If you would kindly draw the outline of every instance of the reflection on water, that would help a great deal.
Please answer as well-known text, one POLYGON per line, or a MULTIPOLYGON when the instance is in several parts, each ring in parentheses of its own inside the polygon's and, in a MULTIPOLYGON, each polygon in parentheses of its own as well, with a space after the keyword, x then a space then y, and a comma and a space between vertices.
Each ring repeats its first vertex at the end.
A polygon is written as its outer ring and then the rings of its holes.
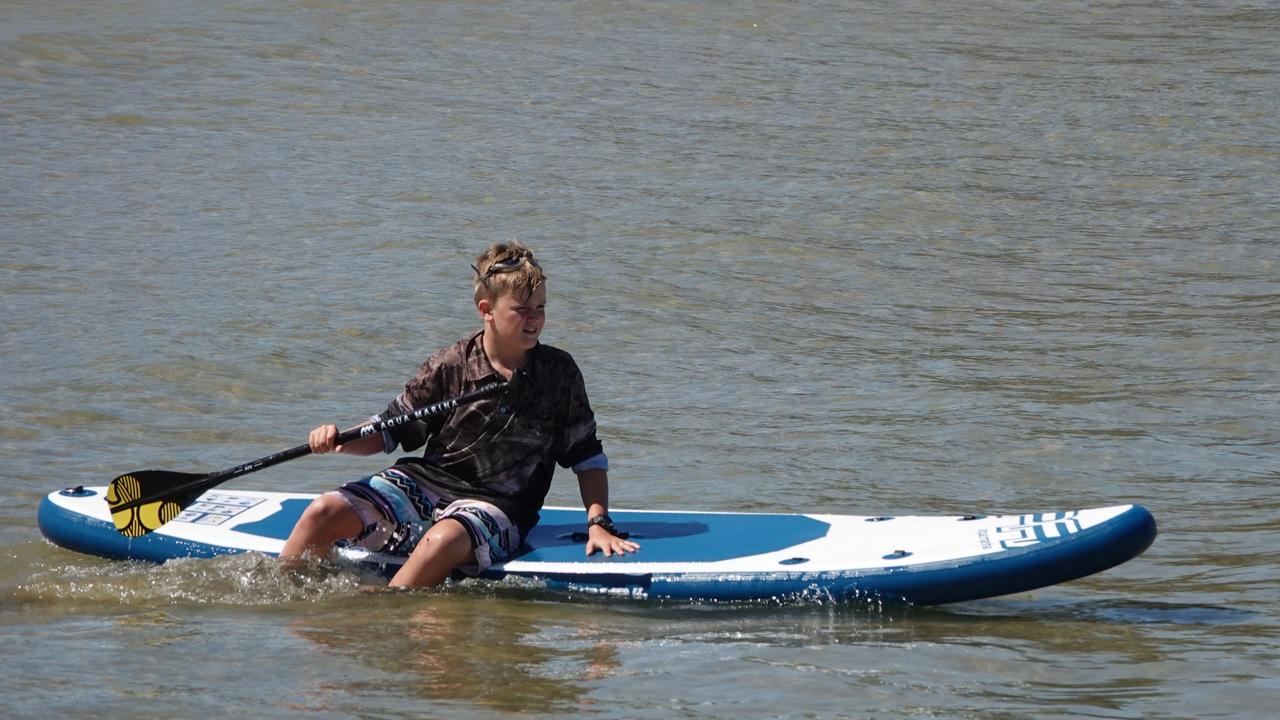
POLYGON ((404 693, 430 700, 464 700, 500 710, 514 711, 540 706, 547 712, 570 711, 583 703, 590 688, 588 683, 613 676, 620 668, 616 645, 585 612, 558 612, 554 607, 535 603, 506 602, 472 595, 459 597, 415 593, 403 599, 380 599, 336 611, 310 614, 289 626, 292 633, 395 678, 404 693))
MULTIPOLYGON (((557 715, 618 706, 633 708, 636 717, 668 717, 702 707, 736 708, 737 716, 783 716, 801 707, 820 714, 841 714, 842 698, 857 697, 870 715, 900 714, 901 696, 914 697, 918 712, 967 715, 999 703, 1009 717, 1056 713, 1065 705, 1089 712, 1116 712, 1135 707, 1160 707, 1171 695, 1161 669, 1230 650, 1231 658, 1217 661, 1217 676, 1248 678, 1237 699, 1247 707, 1256 702, 1260 681, 1249 670, 1268 663, 1267 621, 1243 609, 1168 600, 1142 603, 1075 583, 1060 589, 941 608, 919 608, 850 603, 784 607, 673 604, 593 599, 572 601, 539 589, 470 581, 422 592, 373 591, 368 578, 318 563, 285 573, 273 559, 247 555, 156 565, 112 562, 52 563, 0 597, 0 621, 9 636, 92 648, 61 664, 99 697, 95 710, 113 718, 176 703, 213 712, 226 699, 266 713, 339 716, 464 708, 557 715), (712 690, 742 677, 754 678, 740 701, 712 690), (153 669, 143 681, 118 666, 121 652, 153 669), (211 658, 243 658, 250 664, 225 676, 211 658), (267 658, 279 674, 259 677, 267 658)), ((33 716, 43 696, 37 693, 10 709, 18 717, 33 716)))

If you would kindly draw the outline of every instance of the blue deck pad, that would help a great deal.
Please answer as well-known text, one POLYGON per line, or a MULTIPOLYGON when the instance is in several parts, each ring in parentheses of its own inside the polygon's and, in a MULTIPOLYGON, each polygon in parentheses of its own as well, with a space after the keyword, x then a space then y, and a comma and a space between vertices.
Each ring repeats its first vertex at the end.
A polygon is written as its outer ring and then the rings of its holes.
MULTIPOLYGON (((830 528, 828 523, 800 515, 732 514, 623 511, 612 514, 620 532, 627 532, 643 549, 638 553, 608 559, 599 553, 590 560, 614 562, 712 562, 778 551, 824 537, 830 528)), ((587 530, 583 513, 575 510, 544 509, 541 522, 531 532, 526 541, 527 550, 515 559, 549 562, 583 562, 584 542, 573 535, 587 530)), ((305 499, 290 499, 283 502, 281 510, 264 519, 235 526, 236 531, 257 536, 285 540, 310 501, 305 499)))
MULTIPOLYGON (((639 552, 609 559, 598 553, 590 559, 597 562, 713 562, 779 551, 824 537, 830 528, 828 523, 801 515, 734 514, 622 511, 611 514, 619 531, 629 533, 630 538, 642 546, 639 552)), ((525 561, 558 562, 583 562, 585 545, 572 534, 586 531, 584 514, 580 511, 550 509, 543 512, 541 522, 530 533, 526 543, 531 549, 514 559, 525 561)))
MULTIPOLYGON (((626 532, 643 547, 639 553, 611 558, 598 554, 592 557, 592 561, 625 562, 712 562, 778 551, 824 537, 830 527, 828 523, 800 515, 687 513, 623 511, 612 514, 620 532, 626 532)), ((527 550, 514 559, 547 562, 583 562, 584 542, 573 535, 586 531, 584 513, 575 510, 544 509, 541 522, 532 530, 526 541, 527 550)), ((291 499, 282 502, 282 509, 264 519, 235 526, 236 531, 259 536, 285 540, 310 501, 303 499, 291 499)))
POLYGON ((259 521, 239 524, 233 528, 237 531, 243 533, 282 540, 287 540, 293 528, 302 514, 309 505, 312 500, 295 498, 282 501, 282 509, 259 521))

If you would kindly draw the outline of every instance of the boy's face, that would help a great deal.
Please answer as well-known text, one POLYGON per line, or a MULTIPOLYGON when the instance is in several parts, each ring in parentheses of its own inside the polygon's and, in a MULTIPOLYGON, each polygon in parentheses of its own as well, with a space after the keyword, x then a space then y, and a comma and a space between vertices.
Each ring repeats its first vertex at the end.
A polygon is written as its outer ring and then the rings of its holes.
POLYGON ((487 325, 492 328, 496 340, 508 349, 531 350, 538 342, 540 334, 545 324, 546 288, 545 283, 535 289, 533 293, 526 298, 513 294, 504 294, 499 296, 496 301, 481 299, 478 308, 487 325))

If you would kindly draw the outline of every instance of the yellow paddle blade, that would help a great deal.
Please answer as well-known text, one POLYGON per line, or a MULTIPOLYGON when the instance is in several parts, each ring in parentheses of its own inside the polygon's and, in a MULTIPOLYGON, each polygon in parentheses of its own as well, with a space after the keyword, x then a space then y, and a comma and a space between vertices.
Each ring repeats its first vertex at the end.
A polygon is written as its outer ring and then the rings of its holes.
POLYGON ((189 504, 192 498, 185 497, 188 493, 177 496, 162 496, 139 503, 145 492, 154 496, 157 488, 144 486, 143 478, 148 481, 145 485, 154 486, 162 479, 172 483, 173 474, 162 474, 155 471, 143 471, 137 474, 128 474, 115 478, 108 487, 105 498, 117 530, 127 537, 139 537, 155 530, 179 515, 182 511, 183 504, 189 504), (144 475, 142 480, 136 475, 144 475))

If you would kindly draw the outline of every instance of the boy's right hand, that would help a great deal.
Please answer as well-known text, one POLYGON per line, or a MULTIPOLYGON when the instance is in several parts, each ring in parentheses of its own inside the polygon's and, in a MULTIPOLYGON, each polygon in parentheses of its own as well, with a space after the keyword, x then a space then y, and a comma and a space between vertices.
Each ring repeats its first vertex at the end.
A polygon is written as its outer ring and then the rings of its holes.
POLYGON ((335 442, 339 433, 337 426, 333 424, 325 424, 317 427, 309 433, 308 443, 313 453, 320 454, 341 450, 341 446, 336 446, 335 442))

